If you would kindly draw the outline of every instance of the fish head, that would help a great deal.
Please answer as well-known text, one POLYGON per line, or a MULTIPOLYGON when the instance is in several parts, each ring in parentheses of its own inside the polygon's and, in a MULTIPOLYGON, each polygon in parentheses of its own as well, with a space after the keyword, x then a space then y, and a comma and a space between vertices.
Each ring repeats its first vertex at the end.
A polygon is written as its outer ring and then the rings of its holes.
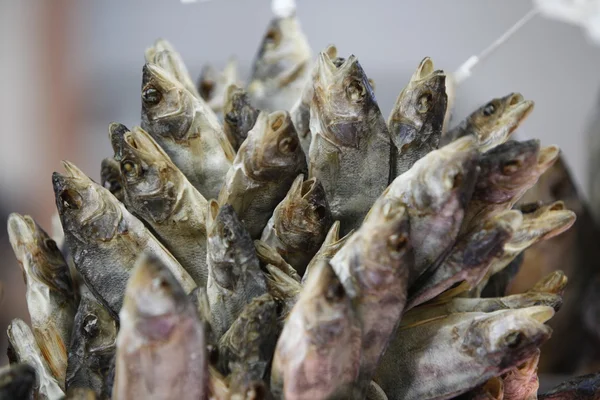
POLYGON ((446 82, 446 74, 440 70, 435 70, 431 59, 427 57, 422 60, 407 86, 403 89, 396 102, 390 121, 390 125, 395 124, 399 125, 398 142, 401 143, 400 150, 403 151, 412 145, 417 145, 428 141, 429 136, 440 132, 447 106, 446 82))
POLYGON ((538 205, 535 209, 531 204, 523 213, 523 222, 510 241, 507 245, 507 250, 516 252, 520 249, 525 249, 537 241, 549 239, 562 233, 571 227, 574 223, 576 219, 576 214, 572 211, 567 209, 562 201, 558 201, 553 203, 545 205, 538 205))
POLYGON ((68 267, 55 241, 29 216, 12 213, 8 219, 8 231, 10 242, 19 262, 26 272, 25 277, 40 281, 52 289, 63 294, 68 298, 73 297, 73 289, 68 267))
POLYGON ((207 233, 209 250, 208 255, 213 266, 210 270, 213 279, 223 288, 231 290, 235 288, 240 277, 242 264, 244 264, 250 259, 256 255, 254 244, 249 234, 238 217, 233 207, 227 203, 220 207, 214 200, 209 202, 208 211, 207 233))
POLYGON ((259 112, 259 111, 252 106, 248 95, 246 91, 233 84, 226 89, 224 107, 223 111, 224 117, 224 125, 223 127, 228 136, 237 136, 236 133, 245 132, 249 132, 253 127, 259 112))
POLYGON ((349 56, 338 68, 327 52, 321 52, 318 58, 314 80, 314 93, 311 106, 317 112, 319 124, 322 128, 322 133, 328 140, 337 145, 354 148, 359 148, 361 140, 367 138, 375 120, 381 114, 375 98, 373 90, 367 77, 357 58, 353 55, 349 56))
POLYGON ((165 221, 173 212, 181 193, 179 189, 183 187, 184 177, 168 156, 146 131, 138 127, 134 127, 132 131, 122 130, 122 125, 112 123, 109 128, 111 140, 115 153, 115 158, 119 159, 120 169, 120 177, 128 204, 145 218, 150 218, 158 223, 165 221))
POLYGON ((471 130, 477 133, 479 144, 481 151, 487 151, 498 144, 503 142, 510 136, 532 111, 534 106, 533 101, 525 100, 520 93, 513 93, 501 98, 495 98, 472 113, 467 119, 467 124, 471 130))
POLYGON ((300 144, 299 139, 291 119, 290 114, 286 111, 277 111, 269 114, 265 112, 260 113, 253 128, 249 133, 245 142, 246 146, 242 146, 239 152, 246 152, 247 156, 244 160, 246 165, 245 172, 257 181, 277 179, 286 172, 302 171, 306 170, 306 158, 300 144))
POLYGON ((560 270, 558 270, 550 273, 538 281, 528 292, 538 292, 556 294, 562 294, 568 282, 568 279, 564 272, 560 270))
POLYGON ((133 320, 139 333, 146 337, 157 339, 168 337, 178 321, 177 316, 186 311, 191 304, 188 299, 185 292, 177 280, 163 262, 152 256, 142 254, 137 261, 128 282, 121 314, 121 321, 129 318, 133 320))
POLYGON ((53 173, 52 179, 56 203, 63 228, 82 240, 109 241, 117 234, 119 222, 123 216, 119 206, 120 202, 106 189, 94 182, 73 164, 67 161, 62 161, 67 174, 53 173))
POLYGON ((143 67, 141 96, 142 102, 142 127, 155 137, 168 138, 177 141, 186 140, 195 114, 195 102, 194 95, 186 89, 162 68, 152 64, 147 64, 143 67))
POLYGON ((510 310, 502 310, 490 313, 484 317, 473 322, 464 336, 463 350, 482 363, 492 362, 502 370, 517 366, 533 356, 541 345, 550 338, 552 329, 543 324, 554 315, 553 307, 543 306, 532 307, 510 310))
POLYGON ((123 197, 124 197, 120 174, 120 167, 119 163, 113 158, 104 158, 101 163, 101 185, 105 188, 109 190, 115 197, 121 201, 123 201, 123 197))
POLYGON ((200 95, 204 100, 208 101, 214 97, 218 79, 219 79, 219 72, 210 64, 206 64, 201 70, 198 82, 198 91, 200 95))

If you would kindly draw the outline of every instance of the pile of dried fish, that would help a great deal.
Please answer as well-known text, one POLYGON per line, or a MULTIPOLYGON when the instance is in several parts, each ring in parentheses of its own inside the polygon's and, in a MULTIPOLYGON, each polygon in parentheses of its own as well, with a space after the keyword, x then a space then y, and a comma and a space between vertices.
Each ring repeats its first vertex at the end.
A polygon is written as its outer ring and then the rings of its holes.
MULTIPOLYGON (((541 346, 552 334, 546 323, 560 307, 567 279, 561 271, 553 271, 522 294, 506 295, 526 248, 564 232, 576 221, 563 202, 516 204, 558 158, 560 149, 532 140, 517 142, 510 137, 534 106, 516 92, 488 102, 453 129, 443 132, 448 110, 445 74, 425 58, 400 94, 387 122, 376 102, 372 83, 355 56, 341 57, 331 45, 314 59, 295 16, 275 17, 264 37, 248 84, 242 88, 233 60, 221 72, 206 67, 196 88, 179 54, 163 39, 147 50, 142 75, 142 116, 139 128, 110 123, 109 136, 115 154, 102 162, 100 185, 71 163, 64 162, 65 172, 51 176, 65 238, 52 239, 30 217, 12 214, 8 223, 10 240, 25 277, 31 325, 15 319, 8 329, 10 365, 0 371, 0 399, 287 399, 536 399, 538 390, 537 367, 541 346), (495 297, 480 297, 491 290, 495 297)), ((599 398, 598 374, 565 383, 540 399, 599 398)))

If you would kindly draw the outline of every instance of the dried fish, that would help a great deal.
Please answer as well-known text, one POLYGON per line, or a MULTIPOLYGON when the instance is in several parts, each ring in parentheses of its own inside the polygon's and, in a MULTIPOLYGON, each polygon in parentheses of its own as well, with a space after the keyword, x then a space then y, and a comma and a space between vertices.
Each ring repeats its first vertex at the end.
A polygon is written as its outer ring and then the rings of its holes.
POLYGON ((36 373, 34 368, 24 362, 20 364, 6 365, 0 369, 0 400, 28 400, 33 398, 34 392, 34 387, 36 383, 36 373))
POLYGON ((116 400, 138 398, 153 398, 202 399, 207 393, 208 373, 205 345, 204 330, 193 305, 175 277, 161 260, 143 254, 137 262, 127 286, 124 303, 120 313, 121 324, 117 339, 116 370, 112 398, 116 400))
POLYGON ((223 129, 234 150, 237 152, 243 142, 247 137, 249 132, 254 126, 260 111, 252 106, 247 92, 243 89, 235 85, 230 85, 226 90, 223 109, 224 119, 223 129))
POLYGON ((219 204, 231 204, 253 239, 258 239, 277 205, 286 195, 295 178, 300 174, 305 174, 307 169, 305 156, 300 146, 296 132, 290 119, 290 113, 279 111, 268 114, 261 111, 253 128, 239 150, 232 167, 227 174, 224 185, 219 195, 219 204))
POLYGON ((147 223, 157 237, 181 264, 197 284, 202 287, 206 285, 208 273, 206 263, 206 211, 208 202, 191 184, 160 147, 143 129, 136 127, 130 132, 121 124, 110 124, 110 135, 116 158, 120 161, 120 171, 125 196, 124 203, 130 211, 147 223))
POLYGON ((330 265, 325 261, 321 261, 313 270, 290 315, 278 340, 271 372, 271 389, 277 398, 283 397, 287 400, 328 398, 352 383, 358 377, 361 346, 361 332, 360 323, 352 308, 351 301, 330 265))
POLYGON ((67 391, 66 395, 65 400, 95 400, 98 398, 96 394, 92 389, 86 388, 74 388, 67 391))
POLYGON ((394 106, 387 123, 393 144, 392 149, 392 157, 390 175, 391 180, 409 170, 415 162, 428 153, 438 148, 442 132, 442 127, 447 107, 446 76, 442 70, 435 70, 431 59, 427 57, 421 61, 408 84, 399 95, 394 106))
POLYGON ((145 251, 162 259, 171 270, 187 292, 193 290, 196 285, 190 276, 173 257, 144 226, 142 222, 136 218, 106 189, 92 181, 80 170, 69 162, 63 162, 68 175, 62 175, 55 172, 52 179, 58 208, 65 231, 65 236, 75 265, 92 292, 116 317, 121 307, 126 284, 130 271, 139 253, 145 251))
POLYGON ((296 271, 275 249, 264 242, 259 240, 255 240, 254 243, 257 256, 262 266, 271 265, 279 269, 289 277, 297 282, 300 282, 300 277, 296 271))
POLYGON ((7 331, 9 346, 9 351, 14 358, 10 363, 24 363, 30 365, 35 371, 35 384, 33 388, 34 394, 34 398, 42 400, 55 400, 62 399, 64 393, 59 384, 52 374, 49 366, 44 358, 31 330, 25 322, 19 319, 14 319, 9 325, 7 331))
POLYGON ((538 347, 550 337, 551 329, 543 323, 553 316, 554 311, 551 307, 538 306, 513 310, 502 310, 490 313, 459 313, 405 327, 399 330, 382 359, 375 380, 387 394, 390 399, 398 400, 402 399, 407 400, 449 399, 480 385, 490 378, 504 373, 528 359, 536 352, 538 347))
POLYGON ((304 175, 299 175, 293 183, 285 198, 277 206, 262 233, 261 240, 268 245, 272 246, 300 275, 304 274, 306 267, 318 250, 324 239, 333 221, 323 186, 315 177, 304 182, 304 175))
POLYGON ((225 100, 226 93, 230 85, 239 84, 237 58, 230 58, 222 71, 217 71, 211 64, 205 65, 202 70, 198 82, 198 91, 201 96, 215 113, 222 113, 225 100))
POLYGON ((480 151, 484 152, 506 141, 510 136, 526 118, 533 109, 534 105, 533 101, 525 100, 520 93, 512 93, 504 97, 494 99, 479 108, 470 115, 456 127, 446 132, 442 138, 442 144, 446 144, 455 139, 466 136, 474 136, 477 140, 480 151))
POLYGON ((216 116, 206 104, 196 98, 161 68, 151 64, 146 64, 143 69, 142 88, 141 94, 142 102, 142 118, 141 127, 151 135, 164 150, 197 190, 207 198, 213 198, 217 196, 226 174, 233 161, 235 154, 216 116))
POLYGON ((597 400, 600 396, 600 372, 577 377, 576 377, 564 382, 547 392, 538 396, 538 400, 597 400))
POLYGON ((11 245, 22 269, 27 287, 26 298, 34 337, 52 373, 63 390, 65 386, 65 374, 67 367, 67 347, 70 339, 76 308, 75 298, 68 266, 56 244, 40 226, 29 216, 24 216, 14 213, 8 217, 8 231, 11 245))
POLYGON ((243 308, 255 298, 267 293, 267 288, 265 278, 260 268, 259 263, 252 240, 230 204, 219 207, 216 201, 210 200, 208 207, 208 216, 207 227, 208 231, 207 260, 209 271, 207 286, 207 293, 212 315, 211 325, 217 339, 221 337, 230 327, 240 314, 243 308))
POLYGON ((308 265, 302 278, 302 283, 304 284, 308 277, 310 270, 317 264, 322 261, 330 261, 352 235, 355 231, 351 231, 344 236, 340 238, 340 221, 335 221, 329 230, 320 248, 312 259, 308 265))
POLYGON ((310 128, 312 135, 309 153, 309 176, 318 178, 322 182, 334 219, 341 222, 342 233, 346 233, 358 226, 378 196, 387 187, 391 142, 390 135, 365 73, 353 54, 338 68, 326 52, 321 52, 318 59, 317 70, 314 80, 314 93, 310 109, 310 128))
POLYGON ((110 191, 119 201, 123 202, 124 198, 120 173, 120 167, 119 162, 112 158, 106 158, 102 160, 101 167, 101 185, 110 191))

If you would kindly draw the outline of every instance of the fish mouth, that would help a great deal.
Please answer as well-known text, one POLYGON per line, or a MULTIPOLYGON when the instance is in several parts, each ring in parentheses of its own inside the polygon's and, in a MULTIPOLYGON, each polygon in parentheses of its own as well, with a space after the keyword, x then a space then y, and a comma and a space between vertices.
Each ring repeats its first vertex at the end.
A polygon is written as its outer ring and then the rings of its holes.
POLYGON ((509 134, 513 132, 529 115, 532 111, 534 107, 534 102, 530 100, 525 100, 523 96, 519 93, 513 93, 503 98, 503 101, 506 105, 506 110, 501 120, 509 126, 509 134))
POLYGON ((125 136, 130 130, 124 125, 116 122, 112 122, 109 126, 109 138, 114 152, 114 156, 115 160, 120 161, 122 160, 125 140, 125 136))
POLYGON ((546 240, 556 236, 564 232, 572 226, 576 219, 576 214, 569 210, 549 210, 539 221, 539 226, 536 227, 538 231, 547 232, 542 235, 540 240, 546 240))
POLYGON ((536 321, 541 324, 545 323, 553 317, 555 313, 555 311, 552 307, 548 306, 533 306, 529 307, 518 310, 526 316, 536 321))
POLYGON ((79 169, 73 164, 67 161, 63 161, 63 165, 66 171, 65 175, 55 172, 52 174, 52 179, 57 205, 59 212, 67 208, 74 209, 80 209, 83 205, 83 198, 80 192, 84 190, 92 181, 79 169))
POLYGON ((291 119, 288 112, 284 111, 276 111, 269 114, 266 122, 269 127, 268 131, 272 137, 276 137, 281 135, 288 130, 293 126, 291 119))
POLYGON ((8 228, 9 239, 14 248, 20 245, 29 245, 35 243, 35 236, 36 228, 35 223, 30 216, 24 216, 17 213, 10 213, 7 224, 8 228))
POLYGON ((569 280, 562 270, 557 270, 550 274, 534 285, 530 292, 537 292, 555 294, 560 294, 565 288, 569 280))
POLYGON ((316 76, 319 81, 324 82, 328 82, 332 79, 334 74, 337 70, 336 64, 335 65, 327 52, 321 52, 318 57, 317 64, 317 71, 316 76))
POLYGON ((557 160, 560 154, 560 147, 553 145, 542 148, 540 151, 537 162, 538 168, 543 171, 544 171, 551 167, 557 160))
POLYGON ((430 57, 425 57, 420 63, 416 70, 413 74, 411 78, 411 82, 415 82, 420 81, 433 79, 438 77, 442 77, 446 75, 442 70, 435 70, 433 62, 430 57))

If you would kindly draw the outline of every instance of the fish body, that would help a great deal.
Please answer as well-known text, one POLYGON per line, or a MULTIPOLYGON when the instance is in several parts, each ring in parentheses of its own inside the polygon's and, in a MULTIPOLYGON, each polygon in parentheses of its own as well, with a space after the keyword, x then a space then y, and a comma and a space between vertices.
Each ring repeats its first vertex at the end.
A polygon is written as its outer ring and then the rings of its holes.
POLYGON ((120 173, 120 167, 119 162, 112 158, 104 158, 101 163, 101 185, 110 191, 119 201, 123 202, 124 198, 120 173))
POLYGON ((258 239, 277 205, 284 199, 295 178, 300 174, 306 174, 307 165, 305 156, 300 146, 296 132, 290 119, 290 113, 279 111, 268 114, 261 111, 253 128, 239 150, 232 167, 227 174, 224 185, 219 196, 219 203, 232 205, 240 219, 244 224, 253 239, 258 239))
POLYGON ((195 309, 185 292, 174 276, 160 260, 143 254, 138 260, 127 286, 124 303, 120 313, 120 328, 117 338, 117 349, 115 375, 112 398, 116 400, 133 399, 164 399, 168 398, 196 400, 205 398, 207 391, 208 375, 204 333, 204 329, 195 309))
POLYGON ((300 95, 304 86, 310 75, 312 59, 312 51, 295 15, 273 18, 264 36, 258 52, 254 60, 248 87, 248 91, 256 108, 263 110, 271 111, 282 110, 289 110, 300 95))
POLYGON ((36 382, 36 373, 33 367, 25 363, 20 364, 5 365, 7 366, 0 368, 0 400, 28 400, 33 399, 34 389, 36 382))
POLYGON ((211 326, 218 340, 230 327, 238 317, 246 305, 254 298, 267 293, 267 287, 264 275, 260 268, 253 241, 230 205, 219 206, 215 201, 210 201, 208 208, 208 231, 207 260, 209 271, 207 286, 207 295, 212 315, 211 326))
POLYGON ((387 394, 390 399, 401 400, 412 400, 449 399, 475 388, 493 377, 504 373, 528 359, 536 353, 538 347, 550 337, 551 329, 543 323, 555 313, 551 307, 539 306, 513 310, 502 310, 490 313, 458 313, 398 330, 395 338, 381 360, 375 380, 387 394))
POLYGON ((312 136, 309 152, 309 177, 315 177, 320 180, 324 187, 334 220, 339 220, 344 234, 359 226, 369 209, 388 184, 391 142, 388 130, 367 77, 356 57, 352 55, 339 67, 334 64, 329 54, 323 52, 319 55, 316 76, 314 82, 314 92, 310 108, 310 129, 312 136))
POLYGON ((68 175, 53 173, 53 183, 57 206, 65 232, 65 237, 76 267, 93 294, 117 317, 122 304, 126 283, 138 255, 143 251, 161 258, 172 271, 187 292, 193 290, 196 286, 193 280, 175 259, 138 219, 129 212, 108 190, 97 184, 71 163, 63 162, 68 175))
POLYGON ((304 399, 326 399, 353 383, 358 376, 361 346, 361 333, 360 322, 352 307, 351 301, 328 262, 322 261, 314 268, 286 322, 277 344, 271 372, 271 389, 276 398, 283 398, 287 400, 304 399))
POLYGON ((35 385, 33 386, 34 398, 42 400, 58 400, 63 398, 64 392, 60 387, 59 383, 53 375, 41 351, 29 326, 23 321, 19 319, 14 319, 9 325, 7 331, 9 346, 9 358, 14 357, 11 363, 27 364, 35 369, 35 385))
POLYGON ((230 85, 226 90, 223 109, 224 119, 223 126, 224 132, 231 144, 234 150, 237 152, 243 142, 247 137, 250 130, 254 127, 260 111, 252 106, 248 93, 243 89, 235 85, 230 85))
POLYGON ((67 362, 67 348, 70 340, 74 317, 77 307, 68 265, 56 244, 40 226, 30 217, 14 213, 9 216, 8 223, 8 231, 11 244, 22 269, 27 287, 26 297, 33 333, 37 343, 53 375, 64 390, 67 362))
POLYGON ((398 96, 387 123, 393 144, 390 176, 391 180, 410 169, 414 163, 428 153, 438 148, 442 132, 442 128, 447 107, 446 76, 442 70, 435 70, 431 59, 427 56, 421 62, 407 85, 398 96))
POLYGON ((304 182, 304 175, 299 175, 294 181, 285 198, 278 204, 261 235, 261 241, 271 246, 301 275, 305 272, 306 267, 318 250, 324 239, 333 221, 323 186, 315 177, 304 182))
POLYGON ((173 164, 168 156, 160 147, 143 129, 136 127, 130 132, 122 125, 112 124, 110 128, 113 147, 120 164, 121 177, 125 196, 124 203, 130 211, 147 223, 158 238, 181 264, 197 284, 203 288, 206 284, 208 273, 206 263, 206 212, 208 201, 192 185, 178 168, 173 164))
POLYGON ((150 134, 169 156, 174 164, 180 169, 194 187, 206 198, 215 198, 233 161, 235 154, 216 116, 207 104, 195 97, 163 69, 155 65, 147 64, 143 67, 142 90, 142 110, 141 127, 150 134))
POLYGON ((202 98, 215 113, 222 114, 228 87, 231 85, 239 84, 238 69, 238 64, 236 58, 231 58, 227 63, 222 71, 218 71, 210 64, 204 66, 198 80, 198 92, 202 98))

